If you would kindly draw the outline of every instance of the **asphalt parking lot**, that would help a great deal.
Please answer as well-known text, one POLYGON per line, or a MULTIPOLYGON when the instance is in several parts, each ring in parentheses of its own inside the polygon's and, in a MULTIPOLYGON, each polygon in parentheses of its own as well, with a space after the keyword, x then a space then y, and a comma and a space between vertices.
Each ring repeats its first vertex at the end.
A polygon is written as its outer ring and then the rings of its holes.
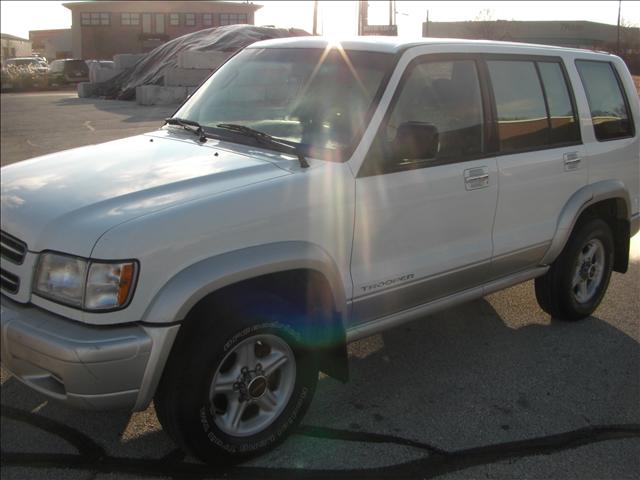
MULTIPOLYGON (((535 303, 532 281, 352 344, 349 348, 351 379, 346 385, 322 376, 314 401, 298 432, 272 453, 233 468, 215 470, 183 455, 161 430, 152 407, 143 412, 87 412, 70 409, 33 392, 1 371, 1 475, 2 479, 229 478, 425 478, 460 479, 497 478, 610 479, 639 478, 640 463, 640 236, 633 238, 631 267, 627 275, 615 274, 603 303, 591 318, 577 323, 552 322, 535 303)), ((100 142, 154 130, 175 108, 138 107, 135 103, 77 98, 70 92, 1 95, 1 141, 2 165, 63 149, 100 142)))

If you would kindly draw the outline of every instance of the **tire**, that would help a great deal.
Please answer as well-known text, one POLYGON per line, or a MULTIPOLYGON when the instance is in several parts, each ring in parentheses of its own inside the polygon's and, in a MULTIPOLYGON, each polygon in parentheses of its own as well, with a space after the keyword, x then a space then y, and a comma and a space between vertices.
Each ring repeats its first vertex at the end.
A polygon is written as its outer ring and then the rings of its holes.
POLYGON ((571 321, 579 320, 588 317, 596 310, 603 298, 610 280, 614 259, 614 241, 611 229, 604 220, 597 218, 588 218, 579 222, 562 252, 544 276, 535 279, 535 290, 537 301, 542 309, 556 319, 571 321))
POLYGON ((226 301, 224 306, 216 307, 213 315, 212 310, 196 312, 181 329, 154 399, 158 418, 163 428, 178 445, 202 461, 212 464, 233 464, 263 453, 281 443, 300 422, 311 402, 318 378, 318 370, 314 355, 305 349, 301 336, 291 325, 293 319, 300 319, 300 313, 275 297, 262 297, 258 300, 245 298, 239 303, 226 301), (242 312, 233 310, 229 305, 234 304, 245 305, 242 312))

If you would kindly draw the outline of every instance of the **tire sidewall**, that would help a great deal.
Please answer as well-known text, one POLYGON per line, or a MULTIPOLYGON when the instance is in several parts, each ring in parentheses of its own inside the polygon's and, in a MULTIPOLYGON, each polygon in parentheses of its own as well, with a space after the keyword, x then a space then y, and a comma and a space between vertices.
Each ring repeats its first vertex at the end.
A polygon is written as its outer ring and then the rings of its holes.
POLYGON ((574 313, 576 317, 582 317, 590 315, 599 305, 607 289, 611 275, 614 258, 614 242, 611 230, 607 223, 599 219, 593 219, 581 225, 575 237, 571 239, 567 254, 562 265, 563 273, 560 287, 564 293, 563 298, 563 306, 565 311, 574 313), (577 263, 579 253, 586 243, 596 238, 604 245, 604 270, 602 279, 593 297, 587 302, 578 302, 573 293, 572 286, 573 277, 577 263))
POLYGON ((199 364, 197 370, 183 386, 190 392, 182 403, 180 419, 185 433, 185 440, 190 448, 199 457, 216 463, 233 461, 234 462, 259 454, 272 448, 284 440, 288 434, 299 422, 308 408, 314 393, 317 380, 317 371, 311 354, 303 349, 300 336, 292 327, 276 320, 269 321, 257 321, 234 322, 235 328, 223 328, 226 334, 217 330, 217 339, 210 349, 197 355, 199 364), (296 378, 294 388, 287 405, 277 419, 261 432, 254 435, 243 437, 230 436, 217 427, 212 406, 209 397, 209 387, 218 368, 228 353, 240 343, 250 337, 265 334, 277 335, 288 343, 294 354, 296 365, 296 378))

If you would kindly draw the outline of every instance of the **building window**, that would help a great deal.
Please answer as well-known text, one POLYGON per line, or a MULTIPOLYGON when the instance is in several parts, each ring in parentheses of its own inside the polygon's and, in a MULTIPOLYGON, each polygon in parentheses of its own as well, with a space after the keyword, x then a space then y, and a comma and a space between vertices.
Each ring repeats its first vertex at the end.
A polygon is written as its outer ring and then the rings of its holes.
POLYGON ((121 25, 127 25, 136 26, 140 24, 140 14, 138 13, 122 13, 121 16, 121 25))
POLYGON ((143 13, 142 16, 142 27, 143 33, 151 33, 151 23, 152 17, 150 13, 143 13))
POLYGON ((81 25, 87 26, 89 25, 93 26, 102 25, 110 25, 110 13, 91 12, 91 13, 85 12, 87 13, 81 13, 81 25))
POLYGON ((248 24, 247 14, 220 14, 220 25, 244 24, 248 24))
POLYGON ((155 16, 155 33, 164 34, 165 32, 165 14, 161 13, 156 13, 155 16))
POLYGON ((185 24, 187 26, 195 26, 196 24, 196 17, 194 13, 186 13, 184 14, 185 24))
POLYGON ((212 26, 213 24, 213 15, 210 13, 204 13, 202 16, 202 22, 203 26, 212 26))
POLYGON ((169 17, 169 24, 172 26, 179 26, 180 24, 180 14, 176 13, 171 13, 169 17))

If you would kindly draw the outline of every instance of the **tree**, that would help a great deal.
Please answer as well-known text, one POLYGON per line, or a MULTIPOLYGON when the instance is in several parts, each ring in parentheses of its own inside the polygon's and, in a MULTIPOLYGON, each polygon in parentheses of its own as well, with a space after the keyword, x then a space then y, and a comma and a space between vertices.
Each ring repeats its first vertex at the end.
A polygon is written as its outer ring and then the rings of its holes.
POLYGON ((469 37, 474 39, 497 40, 503 40, 506 36, 505 28, 502 21, 494 19, 493 11, 490 9, 483 9, 478 12, 473 21, 469 22, 468 29, 469 37))

